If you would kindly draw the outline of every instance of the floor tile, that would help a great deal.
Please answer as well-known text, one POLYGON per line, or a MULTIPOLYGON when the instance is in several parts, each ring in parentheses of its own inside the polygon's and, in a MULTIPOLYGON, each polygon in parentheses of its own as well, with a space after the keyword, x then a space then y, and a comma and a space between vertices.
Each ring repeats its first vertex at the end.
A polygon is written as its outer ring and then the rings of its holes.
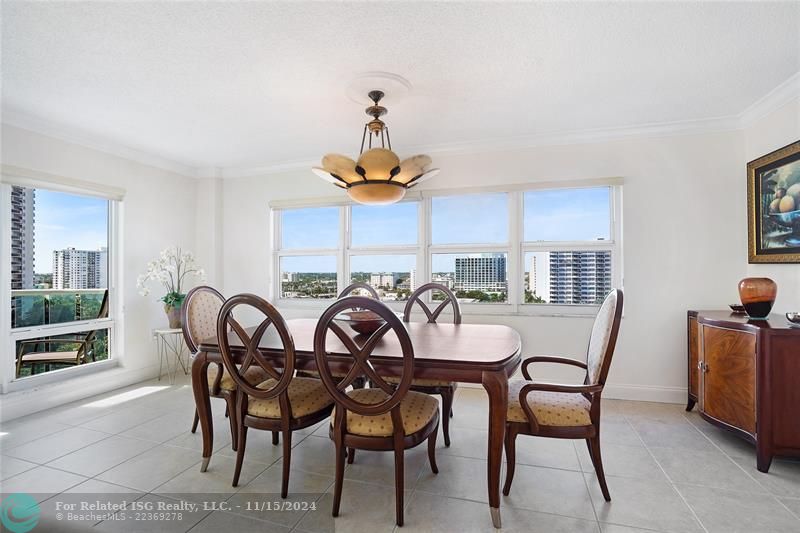
POLYGON ((5 451, 6 455, 40 464, 45 464, 55 459, 80 449, 109 437, 106 433, 78 427, 72 427, 5 451))
MULTIPOLYGON (((395 529, 395 492, 393 488, 345 480, 343 484, 340 514, 335 520, 331 515, 333 496, 333 487, 317 503, 316 511, 309 511, 298 524, 298 529, 311 532, 358 531, 367 531, 371 533, 390 532, 395 529)), ((405 491, 405 503, 409 501, 411 491, 405 491)))
POLYGON ((780 500, 794 515, 800 519, 800 499, 786 498, 781 498, 780 500))
POLYGON ((652 533, 654 530, 643 529, 626 526, 619 525, 615 524, 610 524, 600 523, 600 528, 602 533, 652 533))
POLYGON ((86 481, 86 477, 43 466, 39 466, 4 480, 1 489, 4 494, 23 492, 30 494, 41 502, 82 482, 86 481))
POLYGON ((159 417, 163 414, 163 410, 155 407, 141 406, 130 406, 116 410, 108 414, 88 421, 82 424, 81 427, 102 431, 107 433, 116 434, 159 417))
MULTIPOLYGON (((502 504, 537 511, 542 511, 570 517, 592 520, 596 519, 584 478, 582 473, 555 469, 517 465, 510 495, 502 497, 502 504)), ((501 480, 505 482, 505 477, 501 480)))
MULTIPOLYGON (((375 483, 395 487, 394 451, 376 451, 356 450, 355 462, 348 466, 345 472, 345 478, 366 483, 375 483)), ((417 447, 410 450, 406 450, 404 454, 405 489, 413 489, 422 470, 431 472, 427 451, 427 445, 423 443, 417 447)))
POLYGON ((155 446, 154 443, 137 439, 132 439, 119 436, 112 436, 52 461, 47 465, 57 468, 89 477, 95 476, 155 446))
POLYGON ((428 469, 422 469, 415 490, 483 502, 488 502, 486 474, 487 470, 487 462, 482 460, 453 456, 442 455, 436 458, 440 474, 434 474, 428 469))
POLYGON ((485 428, 479 429, 462 425, 458 426, 450 426, 451 446, 445 447, 441 426, 437 439, 437 454, 446 455, 450 455, 480 459, 485 459, 488 440, 488 432, 485 428))
POLYGON ((183 434, 190 429, 192 421, 192 417, 188 417, 182 412, 172 412, 143 423, 133 427, 119 434, 122 436, 148 440, 159 443, 163 443, 183 434))
MULTIPOLYGON (((244 463, 252 462, 261 464, 265 466, 271 465, 282 458, 283 443, 279 441, 279 445, 272 445, 271 431, 265 431, 250 429, 248 431, 244 463)), ((223 448, 219 448, 219 454, 230 457, 236 457, 237 452, 232 450, 229 444, 223 448)), ((294 434, 292 438, 293 449, 305 439, 305 435, 298 435, 294 434)))
POLYGON ((610 523, 660 531, 680 533, 701 532, 702 528, 673 486, 667 482, 610 476, 606 476, 612 501, 607 503, 603 498, 596 476, 592 474, 585 474, 592 500, 598 520, 602 523, 610 523))
MULTIPOLYGON (((581 469, 575 447, 577 443, 583 447, 583 440, 575 441, 571 439, 557 439, 522 435, 518 435, 516 439, 516 464, 538 466, 580 471, 581 469)), ((487 441, 484 441, 481 450, 481 459, 486 457, 487 441)))
POLYGON ((224 512, 216 511, 207 516, 195 526, 191 530, 192 533, 218 533, 221 531, 233 531, 237 533, 288 533, 292 529, 275 524, 266 523, 266 522, 240 515, 224 512))
MULTIPOLYGON (((182 427, 182 431, 178 435, 163 443, 170 446, 175 446, 190 449, 198 452, 202 452, 203 445, 202 432, 199 426, 195 433, 191 433, 191 422, 182 427)), ((231 437, 230 430, 227 419, 221 418, 215 418, 213 421, 213 449, 216 451, 226 448, 230 450, 231 437)), ((248 443, 248 454, 250 451, 250 443, 248 443)))
POLYGON ((144 493, 133 492, 129 489, 93 479, 90 479, 64 492, 56 495, 41 504, 41 511, 40 522, 35 531, 56 531, 60 532, 85 531, 91 528, 95 524, 114 515, 116 510, 81 510, 82 504, 94 504, 101 503, 105 505, 122 506, 127 502, 133 501, 143 497, 144 493))
MULTIPOLYGON (((466 533, 477 533, 493 531, 488 504, 463 500, 420 492, 415 492, 411 498, 405 513, 405 522, 402 532, 449 533, 455 531, 466 533)), ((598 524, 593 520, 583 520, 510 507, 502 506, 502 531, 510 533, 599 533, 598 524)))
POLYGON ((200 509, 198 504, 191 504, 199 508, 186 508, 189 510, 172 511, 172 506, 181 505, 179 501, 157 495, 148 494, 138 500, 136 504, 152 506, 152 511, 144 510, 139 512, 129 509, 119 512, 114 516, 118 519, 101 521, 93 530, 117 533, 136 532, 182 533, 187 531, 211 512, 200 509), (150 512, 157 514, 164 513, 170 515, 170 520, 160 519, 150 516, 150 512))
POLYGON ((603 420, 601 423, 600 437, 601 441, 601 446, 606 446, 612 444, 616 444, 628 446, 644 446, 643 441, 628 421, 624 420, 607 421, 603 420))
POLYGON ((8 450, 18 446, 57 432, 69 429, 71 426, 62 423, 49 421, 44 421, 43 417, 33 415, 29 417, 25 417, 7 422, 2 423, 2 435, 0 435, 0 450, 4 453, 8 450))
POLYGON ((651 447, 650 450, 669 478, 672 483, 683 483, 755 493, 762 493, 766 490, 747 474, 731 459, 719 451, 698 451, 690 452, 686 450, 674 448, 661 448, 651 447))
POLYGON ((719 489, 677 484, 678 489, 695 512, 705 528, 710 533, 748 533, 756 531, 763 533, 795 532, 800 530, 800 519, 793 515, 772 496, 766 494, 762 495, 719 489))
MULTIPOLYGON (((208 495, 224 494, 228 495, 238 491, 238 487, 233 487, 232 483, 235 466, 235 459, 219 456, 211 463, 206 472, 201 472, 199 461, 195 466, 185 470, 156 488, 152 492, 179 499, 198 501, 203 501, 204 497, 208 495)), ((245 463, 242 468, 239 482, 243 485, 249 482, 264 470, 266 466, 256 463, 245 463)), ((223 499, 227 500, 227 496, 223 499)))
POLYGON ((286 500, 280 500, 280 492, 282 477, 282 465, 279 461, 244 486, 228 500, 231 512, 283 525, 289 527, 294 527, 313 506, 313 512, 330 512, 329 506, 322 509, 318 502, 333 484, 334 478, 311 473, 300 470, 290 470, 289 491, 286 500), (277 501, 288 502, 286 507, 277 509, 271 505, 265 505, 264 502, 275 502, 277 501))
MULTIPOLYGON (((662 471, 647 449, 642 446, 633 446, 610 444, 601 444, 601 455, 605 474, 622 477, 629 477, 666 480, 662 471)), ((590 473, 595 472, 587 447, 583 441, 574 441, 579 457, 582 471, 590 473)))
POLYGON ((36 467, 37 464, 12 457, 6 456, 0 456, 0 481, 36 467))
POLYGON ((755 459, 737 458, 733 459, 760 484, 773 494, 780 497, 795 498, 800 498, 800 463, 780 460, 773 460, 768 473, 764 473, 757 470, 755 459))
POLYGON ((318 437, 312 435, 302 440, 297 446, 292 448, 291 467, 309 472, 324 475, 333 476, 335 469, 335 448, 333 443, 330 439, 318 437))
POLYGON ((687 421, 675 422, 667 422, 656 420, 638 420, 631 423, 636 432, 640 435, 645 445, 655 447, 662 447, 679 448, 694 451, 712 451, 716 449, 707 438, 694 426, 687 421))
POLYGON ((101 480, 144 491, 150 491, 154 489, 191 466, 197 465, 198 455, 182 448, 162 446, 156 446, 142 454, 126 461, 96 477, 101 480))

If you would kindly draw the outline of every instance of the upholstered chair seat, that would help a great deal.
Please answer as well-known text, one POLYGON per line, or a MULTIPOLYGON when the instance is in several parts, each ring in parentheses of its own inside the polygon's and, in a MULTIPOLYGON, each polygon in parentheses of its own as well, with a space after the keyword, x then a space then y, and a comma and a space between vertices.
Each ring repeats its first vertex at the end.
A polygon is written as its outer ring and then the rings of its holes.
MULTIPOLYGON (((269 375, 264 370, 259 367, 250 366, 244 373, 244 377, 251 385, 256 385, 269 379, 269 375)), ((227 371, 223 367, 223 374, 220 380, 220 389, 223 391, 232 391, 236 389, 236 384, 234 380, 227 371)), ((207 368, 209 388, 212 389, 218 373, 218 365, 212 365, 207 368)))
MULTIPOLYGON (((410 435, 422 429, 436 416, 439 402, 430 395, 409 391, 400 404, 400 410, 403 423, 404 435, 410 435)), ((392 436, 394 429, 390 412, 374 416, 367 416, 348 411, 346 425, 348 433, 366 436, 392 436)), ((363 404, 378 404, 390 397, 383 390, 376 388, 358 389, 347 392, 348 396, 363 404)), ((331 420, 331 424, 335 419, 335 408, 331 420)))
MULTIPOLYGON (((333 401, 320 380, 311 378, 295 377, 289 384, 287 389, 288 397, 291 408, 291 414, 292 418, 298 418, 318 412, 333 404, 333 401)), ((280 401, 276 397, 268 399, 251 398, 248 403, 248 415, 266 418, 281 419, 280 401)), ((277 385, 276 380, 270 378, 257 386, 258 389, 269 390, 277 385)))
MULTIPOLYGON (((580 426, 590 426, 592 422, 590 417, 591 403, 582 393, 571 393, 540 391, 531 391, 525 399, 533 412, 539 424, 543 426, 569 427, 580 426)), ((509 381, 509 395, 507 421, 512 422, 527 423, 528 419, 520 403, 520 391, 529 382, 522 380, 509 381)))

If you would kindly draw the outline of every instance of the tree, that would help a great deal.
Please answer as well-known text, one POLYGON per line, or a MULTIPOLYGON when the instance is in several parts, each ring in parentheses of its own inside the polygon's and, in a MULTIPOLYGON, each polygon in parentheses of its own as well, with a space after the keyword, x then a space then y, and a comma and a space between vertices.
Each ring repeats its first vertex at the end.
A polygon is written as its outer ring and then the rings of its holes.
POLYGON ((530 290, 525 290, 525 303, 543 304, 547 302, 543 298, 539 296, 534 292, 528 291, 530 290))

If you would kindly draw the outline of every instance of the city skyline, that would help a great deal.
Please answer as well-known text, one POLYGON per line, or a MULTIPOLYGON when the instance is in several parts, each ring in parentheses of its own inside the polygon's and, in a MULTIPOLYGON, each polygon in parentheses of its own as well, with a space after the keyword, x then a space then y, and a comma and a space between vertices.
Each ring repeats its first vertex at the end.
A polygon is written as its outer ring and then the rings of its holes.
POLYGON ((34 259, 34 269, 36 274, 53 274, 53 252, 74 248, 78 250, 96 251, 108 246, 108 201, 104 199, 46 190, 47 189, 36 189, 36 207, 34 259))

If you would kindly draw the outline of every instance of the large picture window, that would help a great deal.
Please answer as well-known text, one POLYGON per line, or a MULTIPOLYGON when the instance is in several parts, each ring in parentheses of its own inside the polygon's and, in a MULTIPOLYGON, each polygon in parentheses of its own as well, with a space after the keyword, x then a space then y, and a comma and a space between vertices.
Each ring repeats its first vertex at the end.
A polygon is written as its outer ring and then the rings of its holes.
POLYGON ((467 313, 474 308, 479 313, 570 313, 582 306, 597 306, 613 287, 621 286, 620 234, 619 220, 621 185, 604 183, 590 186, 550 188, 515 188, 505 191, 423 194, 389 206, 344 205, 301 208, 274 206, 274 251, 277 295, 287 301, 331 299, 353 281, 372 285, 384 302, 403 302, 417 287, 430 282, 442 284, 453 290, 467 313), (564 311, 553 310, 564 305, 564 311))
POLYGON ((8 247, 4 256, 10 270, 8 321, 3 326, 8 328, 13 358, 12 381, 106 360, 113 356, 109 341, 113 324, 110 288, 111 260, 109 255, 112 201, 104 198, 16 185, 4 185, 3 189, 4 207, 2 211, 9 222, 8 247))

